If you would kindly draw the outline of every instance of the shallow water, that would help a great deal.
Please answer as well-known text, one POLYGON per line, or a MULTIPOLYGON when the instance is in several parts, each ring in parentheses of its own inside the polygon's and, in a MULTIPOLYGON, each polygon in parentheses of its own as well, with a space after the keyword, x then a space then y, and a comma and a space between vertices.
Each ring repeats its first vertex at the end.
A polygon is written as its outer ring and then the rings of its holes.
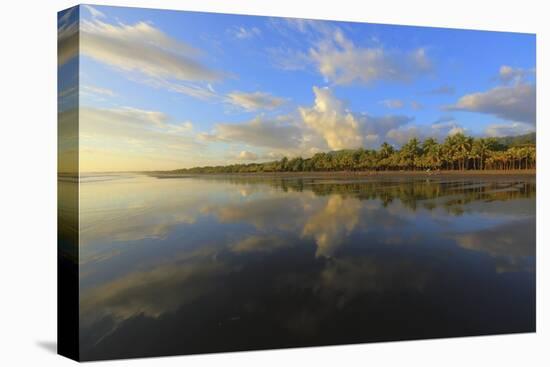
POLYGON ((81 352, 84 360, 350 343, 535 331, 535 180, 515 179, 392 180, 282 179, 252 177, 180 178, 159 178, 129 175, 102 177, 87 176, 80 186, 80 302, 81 352))

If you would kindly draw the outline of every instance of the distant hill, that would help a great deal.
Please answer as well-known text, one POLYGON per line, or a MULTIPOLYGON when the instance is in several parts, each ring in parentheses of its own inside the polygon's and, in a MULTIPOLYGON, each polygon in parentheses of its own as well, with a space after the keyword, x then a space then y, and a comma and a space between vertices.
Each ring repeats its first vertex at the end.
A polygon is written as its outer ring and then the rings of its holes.
POLYGON ((507 147, 511 147, 527 145, 536 145, 536 132, 515 136, 509 136, 497 138, 498 143, 503 145, 507 147))

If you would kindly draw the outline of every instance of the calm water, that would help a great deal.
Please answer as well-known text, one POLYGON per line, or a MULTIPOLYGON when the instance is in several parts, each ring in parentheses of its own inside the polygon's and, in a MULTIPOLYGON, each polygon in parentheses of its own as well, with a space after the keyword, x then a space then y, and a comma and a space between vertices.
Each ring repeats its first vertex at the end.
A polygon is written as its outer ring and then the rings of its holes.
POLYGON ((132 357, 379 341, 535 331, 535 180, 426 180, 392 181, 313 179, 223 178, 188 178, 166 179, 129 175, 86 177, 80 187, 80 308, 82 358, 87 359, 132 357))

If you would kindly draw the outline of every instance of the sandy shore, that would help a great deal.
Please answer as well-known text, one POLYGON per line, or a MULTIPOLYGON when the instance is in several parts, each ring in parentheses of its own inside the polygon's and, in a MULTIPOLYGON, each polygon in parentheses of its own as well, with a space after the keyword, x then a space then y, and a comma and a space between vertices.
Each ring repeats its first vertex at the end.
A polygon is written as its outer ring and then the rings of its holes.
POLYGON ((270 172, 248 173, 226 173, 204 174, 193 174, 187 173, 183 174, 165 173, 152 173, 149 175, 160 178, 206 177, 254 177, 277 178, 335 178, 342 179, 365 178, 400 179, 425 178, 455 179, 468 178, 486 178, 527 179, 525 178, 534 179, 536 176, 536 170, 492 170, 476 171, 472 170, 468 171, 434 171, 430 172, 422 171, 351 171, 317 172, 270 172))

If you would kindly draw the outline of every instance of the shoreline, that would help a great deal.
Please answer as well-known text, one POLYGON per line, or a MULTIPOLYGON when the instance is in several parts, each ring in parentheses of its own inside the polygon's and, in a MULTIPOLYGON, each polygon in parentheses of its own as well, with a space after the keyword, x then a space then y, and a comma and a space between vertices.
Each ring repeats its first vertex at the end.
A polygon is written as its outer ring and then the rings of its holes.
POLYGON ((430 172, 422 171, 330 171, 288 172, 265 172, 243 173, 163 173, 142 172, 145 174, 157 178, 175 178, 198 177, 248 177, 271 178, 339 178, 343 179, 360 178, 401 178, 405 179, 410 178, 495 178, 499 177, 504 178, 536 178, 536 170, 530 169, 524 170, 476 170, 462 171, 458 170, 448 171, 434 171, 430 172))

